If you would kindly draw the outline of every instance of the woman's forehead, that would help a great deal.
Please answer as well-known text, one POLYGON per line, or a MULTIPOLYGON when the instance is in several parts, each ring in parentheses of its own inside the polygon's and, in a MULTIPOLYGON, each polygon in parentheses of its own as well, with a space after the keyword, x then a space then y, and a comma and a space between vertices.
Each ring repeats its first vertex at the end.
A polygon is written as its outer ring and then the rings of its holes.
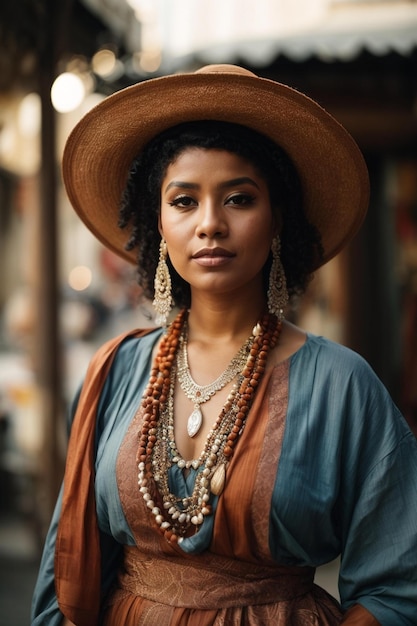
POLYGON ((224 149, 211 149, 191 147, 186 148, 171 161, 167 168, 163 179, 163 183, 169 183, 170 179, 180 176, 183 181, 191 181, 201 178, 208 180, 212 178, 220 182, 223 180, 236 180, 236 183, 252 182, 259 187, 267 183, 265 177, 256 165, 248 159, 237 154, 230 150, 224 149))

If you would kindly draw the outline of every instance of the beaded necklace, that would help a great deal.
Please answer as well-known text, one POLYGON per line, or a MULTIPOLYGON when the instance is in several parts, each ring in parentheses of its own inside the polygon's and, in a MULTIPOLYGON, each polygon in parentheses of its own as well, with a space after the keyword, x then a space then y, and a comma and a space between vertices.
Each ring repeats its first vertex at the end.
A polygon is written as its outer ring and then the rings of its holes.
POLYGON ((264 373, 269 350, 277 344, 283 322, 273 315, 267 313, 255 326, 252 334, 251 345, 246 363, 216 421, 208 434, 204 448, 199 458, 191 461, 185 461, 179 454, 174 441, 174 392, 176 376, 176 358, 187 313, 184 309, 179 313, 161 342, 142 401, 143 420, 137 456, 139 489, 147 506, 150 510, 160 531, 168 541, 176 542, 197 532, 205 517, 212 514, 211 496, 221 495, 225 483, 227 467, 233 455, 235 447, 244 428, 246 419, 256 391, 264 373), (180 468, 192 467, 197 470, 193 492, 190 497, 179 498, 169 491, 168 474, 174 463, 180 468))

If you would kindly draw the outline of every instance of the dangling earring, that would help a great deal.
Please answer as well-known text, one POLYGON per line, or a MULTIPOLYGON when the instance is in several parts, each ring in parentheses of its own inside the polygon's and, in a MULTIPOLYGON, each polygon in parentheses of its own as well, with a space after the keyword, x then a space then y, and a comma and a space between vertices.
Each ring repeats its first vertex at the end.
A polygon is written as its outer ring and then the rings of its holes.
POLYGON ((283 312, 289 300, 286 283, 286 279, 280 256, 281 243, 280 242, 279 235, 273 238, 271 246, 272 258, 272 263, 269 278, 269 287, 267 295, 268 299, 268 311, 272 314, 280 318, 283 318, 283 312))
POLYGON ((167 320, 170 312, 173 305, 173 301, 171 293, 171 280, 168 267, 166 262, 167 254, 167 248, 165 240, 162 238, 160 243, 159 254, 159 261, 156 269, 156 273, 154 283, 154 289, 155 293, 153 303, 152 303, 157 313, 155 320, 156 324, 165 327, 167 324, 167 320))

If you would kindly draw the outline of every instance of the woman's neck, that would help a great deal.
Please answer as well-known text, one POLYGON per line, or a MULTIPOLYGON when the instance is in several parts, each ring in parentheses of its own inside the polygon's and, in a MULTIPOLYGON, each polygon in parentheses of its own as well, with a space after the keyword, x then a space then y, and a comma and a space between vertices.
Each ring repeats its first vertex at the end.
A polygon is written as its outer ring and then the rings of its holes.
POLYGON ((236 298, 230 294, 223 299, 197 295, 193 295, 188 321, 189 333, 190 340, 211 341, 224 342, 238 340, 247 336, 266 309, 266 302, 263 296, 257 298, 253 296, 249 298, 236 298))

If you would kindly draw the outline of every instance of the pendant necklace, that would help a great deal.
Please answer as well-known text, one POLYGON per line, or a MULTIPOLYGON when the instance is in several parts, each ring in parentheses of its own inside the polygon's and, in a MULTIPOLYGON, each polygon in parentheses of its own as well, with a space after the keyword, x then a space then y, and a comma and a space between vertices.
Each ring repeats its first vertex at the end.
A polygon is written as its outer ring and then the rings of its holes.
POLYGON ((188 344, 187 337, 187 331, 185 327, 180 339, 180 344, 177 357, 177 378, 184 393, 193 403, 193 410, 188 418, 187 425, 187 429, 188 435, 192 438, 198 433, 202 425, 203 417, 201 405, 208 401, 216 392, 221 390, 239 374, 245 366, 251 346, 253 342, 253 336, 249 337, 233 358, 225 370, 211 383, 207 385, 200 385, 196 383, 192 377, 189 367, 187 349, 188 344))

